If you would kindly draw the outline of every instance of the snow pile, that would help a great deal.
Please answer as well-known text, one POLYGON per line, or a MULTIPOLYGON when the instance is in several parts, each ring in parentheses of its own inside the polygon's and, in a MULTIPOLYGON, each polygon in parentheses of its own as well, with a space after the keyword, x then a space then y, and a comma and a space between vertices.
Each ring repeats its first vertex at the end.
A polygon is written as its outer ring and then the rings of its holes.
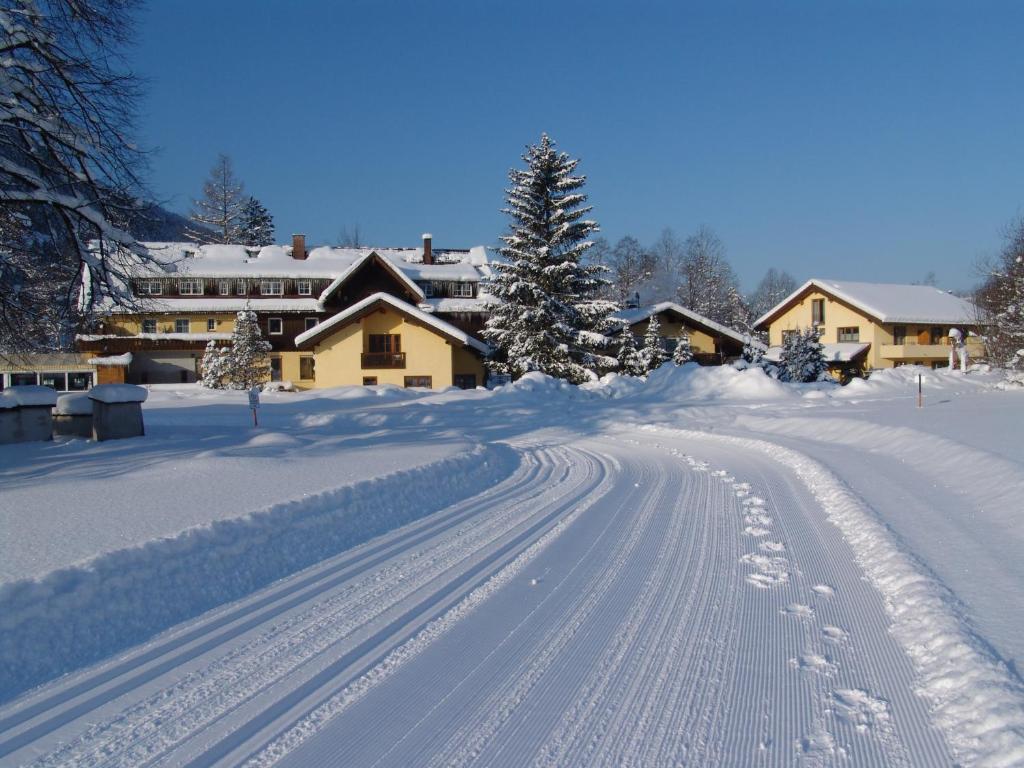
POLYGON ((966 390, 988 389, 994 387, 999 375, 987 371, 987 366, 975 366, 966 374, 961 371, 944 368, 935 370, 921 366, 900 366, 895 368, 873 371, 867 379, 854 379, 845 386, 835 391, 833 397, 844 399, 871 397, 881 397, 902 396, 910 394, 916 396, 919 376, 921 377, 922 389, 925 397, 938 391, 947 392, 960 392, 966 390))
POLYGON ((144 387, 128 384, 104 384, 93 387, 87 395, 93 400, 108 404, 125 403, 143 403, 147 398, 148 392, 144 387))
POLYGON ((141 546, 109 552, 83 564, 55 571, 40 579, 26 579, 0 585, 0 701, 38 683, 101 658, 225 602, 244 596, 271 582, 429 514, 461 498, 480 493, 513 472, 517 455, 505 446, 480 446, 438 462, 333 489, 300 500, 278 504, 261 511, 188 529, 172 537, 152 540, 141 546))
POLYGON ((556 378, 538 371, 532 371, 524 375, 515 381, 495 388, 494 392, 507 395, 525 393, 550 395, 556 393, 571 395, 580 388, 562 379, 556 378))
POLYGON ((48 387, 36 385, 24 385, 9 387, 4 394, 5 398, 10 398, 16 406, 28 407, 55 406, 57 401, 57 394, 55 390, 48 387))
POLYGON ((74 416, 81 415, 91 415, 93 410, 92 401, 88 393, 79 393, 63 394, 58 397, 55 412, 58 415, 74 416))
POLYGON ((821 384, 807 385, 784 384, 768 376, 762 369, 755 367, 740 370, 731 366, 699 366, 693 362, 682 366, 664 365, 649 375, 647 388, 637 396, 676 401, 770 401, 790 399, 809 389, 819 388, 821 384))

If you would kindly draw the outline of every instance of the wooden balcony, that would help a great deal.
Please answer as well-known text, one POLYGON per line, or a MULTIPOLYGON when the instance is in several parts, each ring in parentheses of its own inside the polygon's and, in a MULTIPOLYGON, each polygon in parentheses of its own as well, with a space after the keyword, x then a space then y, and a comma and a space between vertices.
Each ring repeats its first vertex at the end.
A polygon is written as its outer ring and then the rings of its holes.
POLYGON ((362 369, 404 369, 406 365, 405 353, 362 353, 361 358, 361 365, 362 369))
MULTIPOLYGON (((916 341, 908 339, 904 344, 897 344, 881 345, 880 354, 882 358, 897 360, 907 359, 914 360, 943 360, 948 358, 951 347, 948 341, 944 339, 942 344, 921 344, 916 341)), ((984 345, 973 337, 969 337, 966 343, 968 355, 973 359, 984 353, 984 345)))

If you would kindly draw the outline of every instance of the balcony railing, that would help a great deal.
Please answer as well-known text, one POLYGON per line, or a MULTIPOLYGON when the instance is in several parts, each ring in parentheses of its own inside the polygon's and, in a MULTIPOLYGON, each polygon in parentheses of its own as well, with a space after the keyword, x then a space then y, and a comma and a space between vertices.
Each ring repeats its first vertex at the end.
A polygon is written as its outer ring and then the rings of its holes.
POLYGON ((404 369, 406 366, 405 353, 363 353, 361 356, 361 367, 364 369, 404 369))
MULTIPOLYGON (((921 344, 914 340, 907 340, 902 344, 880 345, 880 356, 885 359, 927 359, 940 360, 948 358, 949 353, 952 348, 947 339, 938 344, 921 344)), ((966 341, 967 350, 970 357, 977 357, 983 353, 984 347, 982 343, 972 337, 966 341)))

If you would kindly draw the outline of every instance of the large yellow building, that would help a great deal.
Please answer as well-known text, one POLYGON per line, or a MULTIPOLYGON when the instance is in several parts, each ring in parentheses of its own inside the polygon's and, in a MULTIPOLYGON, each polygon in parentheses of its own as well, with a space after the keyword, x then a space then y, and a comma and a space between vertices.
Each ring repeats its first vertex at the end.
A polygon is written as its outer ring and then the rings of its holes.
POLYGON ((208 342, 228 343, 239 310, 255 311, 263 337, 271 343, 271 380, 288 381, 300 389, 345 385, 384 384, 412 387, 472 387, 484 384, 483 358, 488 348, 475 336, 484 325, 490 301, 480 288, 490 271, 486 249, 434 250, 431 236, 425 234, 421 248, 389 249, 319 247, 307 251, 303 235, 296 235, 291 248, 276 246, 253 248, 232 245, 148 244, 153 261, 142 265, 132 287, 136 306, 110 303, 102 307, 93 333, 78 337, 79 350, 95 356, 132 355, 124 378, 133 384, 195 382, 201 375, 201 361, 208 342))
POLYGON ((969 301, 931 286, 873 283, 811 279, 756 321, 755 328, 767 331, 769 336, 768 358, 778 357, 785 334, 815 327, 820 330, 826 358, 834 372, 847 374, 907 364, 918 364, 937 368, 947 365, 951 348, 949 334, 951 328, 958 328, 966 338, 968 352, 973 359, 985 354, 974 307, 969 301))

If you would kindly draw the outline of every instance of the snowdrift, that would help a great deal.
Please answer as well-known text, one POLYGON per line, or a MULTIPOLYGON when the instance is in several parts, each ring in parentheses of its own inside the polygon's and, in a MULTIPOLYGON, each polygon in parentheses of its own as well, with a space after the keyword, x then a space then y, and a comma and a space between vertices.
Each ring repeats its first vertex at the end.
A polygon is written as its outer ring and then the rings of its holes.
POLYGON ((181 621, 248 594, 280 578, 445 507, 455 501, 481 492, 513 472, 518 454, 503 445, 480 446, 432 464, 398 472, 316 494, 301 500, 279 504, 242 517, 220 520, 139 546, 111 552, 88 562, 53 572, 42 579, 25 579, 0 586, 0 700, 137 643, 181 621))

